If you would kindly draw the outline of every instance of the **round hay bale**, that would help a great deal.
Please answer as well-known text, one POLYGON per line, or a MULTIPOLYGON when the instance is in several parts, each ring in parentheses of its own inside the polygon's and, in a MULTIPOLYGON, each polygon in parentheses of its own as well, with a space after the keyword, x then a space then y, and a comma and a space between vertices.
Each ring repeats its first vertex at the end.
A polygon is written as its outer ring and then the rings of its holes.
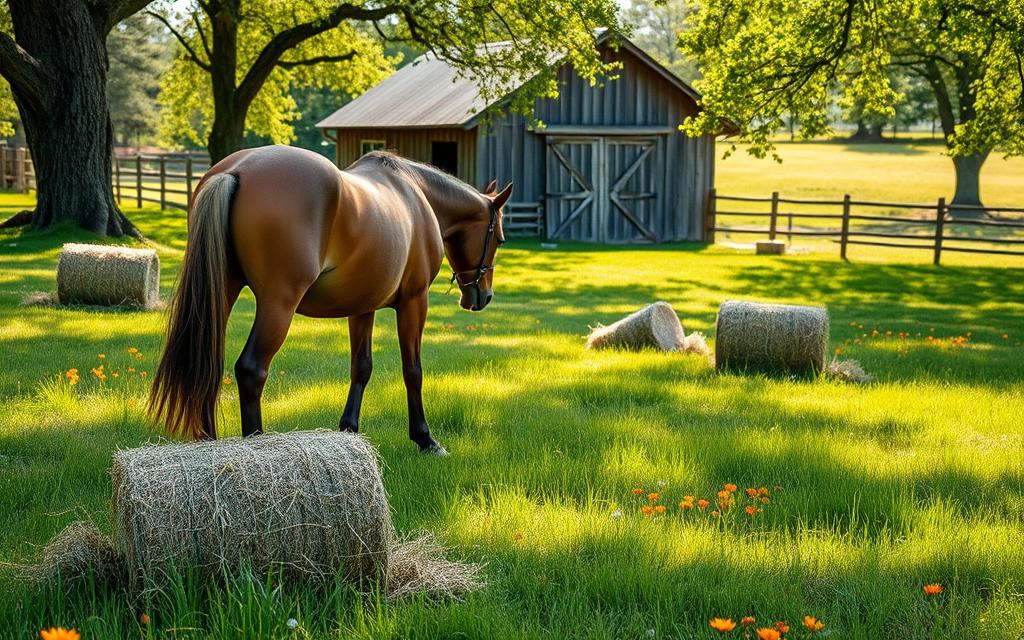
POLYGON ((210 575, 237 575, 240 569, 249 568, 257 575, 279 570, 288 577, 332 580, 338 574, 353 582, 387 578, 389 555, 395 537, 388 503, 374 449, 361 435, 328 431, 307 431, 205 442, 156 445, 116 452, 112 463, 114 532, 134 588, 163 584, 172 570, 210 575))
POLYGON ((149 309, 157 306, 159 302, 159 259, 155 250, 110 246, 68 243, 64 245, 59 256, 57 270, 57 293, 60 304, 83 304, 109 306, 131 306, 149 309))
POLYGON ((622 349, 637 350, 645 348, 652 348, 663 351, 683 351, 685 337, 683 329, 676 313, 668 302, 658 301, 608 326, 599 326, 594 328, 588 338, 586 347, 592 349, 622 349))
POLYGON ((765 371, 778 373, 819 374, 824 369, 829 333, 829 317, 826 309, 819 307, 769 304, 741 301, 726 301, 720 306, 715 343, 716 353, 716 367, 720 370, 732 369, 765 371))

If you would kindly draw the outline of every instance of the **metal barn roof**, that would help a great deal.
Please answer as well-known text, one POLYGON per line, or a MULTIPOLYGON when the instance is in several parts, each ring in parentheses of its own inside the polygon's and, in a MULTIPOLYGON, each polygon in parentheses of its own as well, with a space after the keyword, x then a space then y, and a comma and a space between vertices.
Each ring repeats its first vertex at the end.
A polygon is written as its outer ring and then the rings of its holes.
MULTIPOLYGON (((319 129, 352 128, 409 128, 470 127, 477 116, 490 106, 479 94, 477 85, 473 78, 462 75, 446 61, 430 52, 419 57, 361 95, 339 109, 316 125, 319 129)), ((621 49, 630 51, 691 99, 698 100, 700 94, 625 38, 619 37, 618 44, 621 49)), ((483 49, 508 46, 508 42, 481 45, 483 49)), ((598 44, 604 44, 610 37, 607 32, 598 37, 598 44)))

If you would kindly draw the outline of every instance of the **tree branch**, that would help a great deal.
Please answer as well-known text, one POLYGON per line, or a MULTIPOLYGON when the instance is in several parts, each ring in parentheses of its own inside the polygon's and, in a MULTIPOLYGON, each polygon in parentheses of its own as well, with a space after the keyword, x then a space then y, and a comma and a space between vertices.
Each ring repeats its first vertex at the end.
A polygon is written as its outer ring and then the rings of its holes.
POLYGON ((306 59, 293 61, 289 60, 280 60, 276 63, 278 67, 286 69, 292 69, 301 66, 310 66, 322 63, 336 63, 351 60, 355 55, 354 50, 347 53, 339 55, 327 55, 306 59))
POLYGON ((155 18, 163 24, 179 42, 195 64, 207 72, 211 72, 211 67, 210 63, 202 60, 196 53, 186 38, 174 28, 168 20, 160 14, 153 11, 146 10, 146 13, 155 18))
POLYGON ((270 74, 277 67, 282 56, 287 52, 310 38, 333 29, 346 20, 376 21, 402 12, 408 8, 403 5, 386 5, 371 9, 349 4, 340 4, 325 18, 296 25, 278 33, 267 43, 238 86, 236 95, 235 108, 244 112, 254 99, 270 74))
POLYGON ((212 59, 212 52, 207 41, 203 27, 199 20, 197 13, 191 11, 191 16, 192 20, 195 25, 208 60, 212 59))
POLYGON ((48 81, 48 76, 42 68, 39 61, 17 44, 8 34, 0 32, 0 73, 10 84, 17 98, 28 108, 39 111, 43 111, 45 102, 44 95, 48 81))

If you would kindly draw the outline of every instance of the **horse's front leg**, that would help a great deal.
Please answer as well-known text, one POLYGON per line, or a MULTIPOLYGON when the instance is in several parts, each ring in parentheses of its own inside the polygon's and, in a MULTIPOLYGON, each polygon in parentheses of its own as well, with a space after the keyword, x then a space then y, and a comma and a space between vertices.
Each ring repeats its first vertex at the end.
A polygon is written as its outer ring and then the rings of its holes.
POLYGON ((404 300, 396 307, 398 326, 398 330, 403 368, 403 375, 407 391, 410 439, 418 445, 422 452, 443 456, 447 454, 446 450, 431 437, 423 409, 422 395, 421 343, 427 308, 427 294, 425 290, 422 295, 412 299, 404 300))
POLYGON ((349 324, 351 355, 350 384, 347 400, 339 425, 341 431, 358 432, 361 405, 365 388, 372 374, 372 334, 375 312, 370 312, 365 314, 349 317, 349 324))

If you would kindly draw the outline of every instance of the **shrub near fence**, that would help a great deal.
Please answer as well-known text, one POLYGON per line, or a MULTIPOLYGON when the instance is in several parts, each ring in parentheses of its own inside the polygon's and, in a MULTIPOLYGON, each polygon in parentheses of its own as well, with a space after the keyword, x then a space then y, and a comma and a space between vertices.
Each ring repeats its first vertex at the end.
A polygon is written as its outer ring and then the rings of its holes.
POLYGON ((841 200, 825 200, 782 198, 775 192, 769 197, 729 196, 718 194, 713 189, 708 197, 707 238, 713 243, 717 233, 732 234, 767 235, 771 241, 784 234, 791 241, 793 236, 827 238, 839 244, 840 257, 847 259, 848 245, 863 245, 932 251, 934 264, 939 264, 943 251, 1024 256, 1024 250, 980 246, 985 244, 1007 247, 1024 246, 1024 208, 962 206, 950 206, 942 197, 933 205, 863 201, 854 200, 848 194, 841 200), (767 227, 751 226, 735 227, 721 226, 721 219, 728 217, 766 219, 767 227), (721 202, 754 203, 768 204, 768 210, 737 211, 720 209, 721 202), (781 204, 840 209, 838 211, 780 211, 781 204), (832 226, 794 226, 794 219, 798 222, 833 222, 832 226), (869 212, 878 209, 895 210, 902 213, 895 215, 880 215, 869 212), (908 211, 930 211, 927 215, 919 217, 909 216, 908 211), (964 227, 976 229, 977 235, 968 235, 964 227), (906 228, 920 228, 920 233, 909 233, 906 228), (782 220, 787 224, 785 229, 778 228, 782 220))

